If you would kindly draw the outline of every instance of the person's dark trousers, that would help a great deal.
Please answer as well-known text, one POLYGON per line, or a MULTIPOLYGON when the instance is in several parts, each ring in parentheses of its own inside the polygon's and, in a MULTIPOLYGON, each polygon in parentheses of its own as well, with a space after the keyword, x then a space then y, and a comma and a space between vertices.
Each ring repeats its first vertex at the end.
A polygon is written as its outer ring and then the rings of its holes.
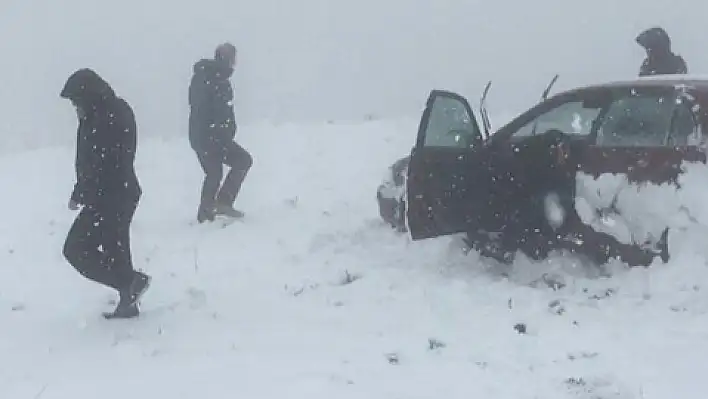
POLYGON ((130 228, 133 217, 138 205, 138 200, 125 204, 119 204, 101 207, 84 207, 76 218, 67 236, 63 249, 63 253, 68 262, 81 274, 86 278, 121 292, 128 290, 135 276, 132 260, 130 242, 130 228))
MULTIPOLYGON (((622 243, 613 236, 596 230, 582 221, 576 212, 571 212, 558 230, 554 230, 536 220, 526 220, 519 218, 505 229, 505 245, 508 251, 519 249, 527 256, 535 260, 546 259, 553 249, 564 249, 568 251, 586 256, 598 265, 605 265, 610 259, 617 258, 631 266, 649 266, 658 254, 651 250, 642 248, 636 245, 622 243), (530 228, 526 226, 541 226, 538 228, 530 228)), ((525 212, 520 215, 535 216, 535 213, 525 212)))
POLYGON ((584 255, 591 259, 598 264, 605 264, 611 259, 619 259, 631 266, 649 266, 659 254, 647 249, 642 248, 637 245, 623 243, 618 240, 612 235, 594 230, 593 228, 584 224, 577 224, 574 229, 568 232, 568 238, 558 240, 558 246, 574 253, 579 253, 584 255))
POLYGON ((231 141, 226 146, 196 151, 200 163, 205 174, 201 196, 200 210, 211 210, 220 205, 231 207, 239 193, 244 180, 253 162, 251 155, 245 149, 235 142, 231 141), (222 184, 224 164, 231 168, 222 184))
POLYGON ((598 231, 583 222, 574 211, 555 237, 555 247, 584 255, 596 263, 601 265, 606 263, 611 259, 619 259, 631 266, 649 266, 659 254, 655 251, 631 244, 623 243, 610 234, 598 231))

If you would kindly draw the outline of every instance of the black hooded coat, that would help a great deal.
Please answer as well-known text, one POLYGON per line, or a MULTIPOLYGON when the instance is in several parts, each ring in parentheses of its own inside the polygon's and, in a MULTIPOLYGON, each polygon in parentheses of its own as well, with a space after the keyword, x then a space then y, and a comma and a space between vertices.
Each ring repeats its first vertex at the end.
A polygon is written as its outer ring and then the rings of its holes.
POLYGON ((108 83, 91 69, 81 69, 73 74, 67 81, 61 93, 61 97, 71 100, 76 107, 79 115, 75 166, 76 170, 76 183, 70 199, 87 207, 102 209, 115 209, 137 202, 142 192, 134 167, 137 135, 136 120, 132 109, 126 101, 117 96, 108 83))
POLYGON ((639 76, 665 75, 668 74, 688 74, 688 69, 685 60, 679 55, 672 52, 670 37, 664 29, 659 27, 653 27, 642 32, 636 37, 636 42, 647 51, 647 56, 644 60, 640 68, 639 76))
POLYGON ((189 88, 189 103, 190 107, 189 128, 189 137, 192 148, 199 152, 213 151, 224 148, 234 140, 237 128, 233 104, 233 90, 229 80, 234 70, 221 60, 203 59, 195 64, 193 68, 194 73, 189 88))

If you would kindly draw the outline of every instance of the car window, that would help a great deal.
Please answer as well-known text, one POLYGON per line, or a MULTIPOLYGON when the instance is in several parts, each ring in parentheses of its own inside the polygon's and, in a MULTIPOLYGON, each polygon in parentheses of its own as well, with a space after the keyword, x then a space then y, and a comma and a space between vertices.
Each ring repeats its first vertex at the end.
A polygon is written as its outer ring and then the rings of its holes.
POLYGON ((668 140, 668 145, 673 146, 683 146, 696 145, 699 140, 698 135, 699 133, 697 124, 693 112, 689 107, 689 104, 680 101, 674 112, 672 125, 668 140))
POLYGON ((437 96, 433 102, 425 134, 425 140, 424 145, 427 147, 444 147, 469 148, 481 135, 476 124, 464 103, 456 98, 445 96, 437 96))
POLYGON ((620 97, 611 103, 598 131, 597 144, 601 146, 614 146, 618 147, 637 146, 665 146, 667 142, 671 123, 671 118, 676 105, 675 97, 653 93, 639 95, 635 94, 624 97, 620 97))
POLYGON ((527 123, 513 134, 512 138, 524 137, 542 134, 551 129, 557 129, 564 133, 572 135, 589 135, 592 130, 593 124, 600 112, 600 108, 585 108, 581 100, 577 100, 563 103, 556 107, 544 113, 527 123))

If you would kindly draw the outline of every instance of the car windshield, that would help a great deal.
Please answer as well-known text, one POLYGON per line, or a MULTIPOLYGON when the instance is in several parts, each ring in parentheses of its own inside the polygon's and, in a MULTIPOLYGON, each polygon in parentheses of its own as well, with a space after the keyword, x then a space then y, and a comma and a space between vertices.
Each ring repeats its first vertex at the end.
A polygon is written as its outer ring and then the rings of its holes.
POLYGON ((566 134, 578 136, 586 136, 591 133, 594 121, 596 120, 601 110, 599 107, 595 108, 586 107, 581 100, 576 100, 563 103, 529 121, 512 135, 512 139, 518 139, 530 136, 543 134, 549 130, 558 130, 566 134))

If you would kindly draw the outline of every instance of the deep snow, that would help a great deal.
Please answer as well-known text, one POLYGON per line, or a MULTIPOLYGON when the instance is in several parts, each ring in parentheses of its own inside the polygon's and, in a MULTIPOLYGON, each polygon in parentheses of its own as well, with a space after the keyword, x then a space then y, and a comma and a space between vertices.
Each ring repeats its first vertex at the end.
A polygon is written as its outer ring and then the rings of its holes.
MULTIPOLYGON (((186 140, 142 140, 138 152, 138 169, 145 193, 132 230, 135 264, 154 276, 154 284, 143 300, 143 316, 137 320, 107 321, 99 316, 114 294, 83 280, 61 257, 61 246, 74 214, 65 208, 73 181, 72 148, 49 148, 0 158, 0 187, 14 187, 0 230, 2 261, 0 273, 0 398, 137 398, 514 398, 704 398, 703 367, 708 349, 706 240, 708 234, 702 182, 679 194, 657 189, 650 197, 663 207, 676 198, 689 208, 697 224, 679 218, 678 206, 667 208, 666 221, 685 230, 671 239, 673 260, 667 265, 629 270, 614 264, 611 279, 574 266, 572 259, 560 257, 538 266, 519 261, 506 280, 497 268, 461 252, 456 239, 446 238, 415 242, 386 228, 378 219, 374 192, 388 165, 411 148, 417 120, 392 120, 343 125, 242 125, 238 138, 254 154, 254 166, 238 203, 248 217, 224 229, 192 224, 202 174, 186 140), (566 285, 557 291, 542 283, 545 272, 566 285), (519 335, 513 327, 522 322, 528 333, 519 335), (21 168, 32 171, 28 178, 16 172, 21 168)), ((662 209, 632 195, 632 187, 615 185, 636 217, 656 217, 662 209)), ((686 177, 706 181, 706 169, 698 168, 686 177)), ((600 204, 607 195, 589 199, 600 204)))

